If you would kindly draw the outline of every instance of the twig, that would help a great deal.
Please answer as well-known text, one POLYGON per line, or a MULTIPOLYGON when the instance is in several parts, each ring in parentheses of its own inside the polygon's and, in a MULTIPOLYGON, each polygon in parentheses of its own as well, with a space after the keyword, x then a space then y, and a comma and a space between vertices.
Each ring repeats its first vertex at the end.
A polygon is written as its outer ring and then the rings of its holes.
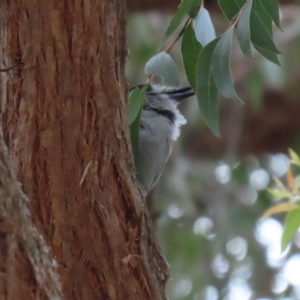
POLYGON ((185 23, 183 27, 171 45, 167 47, 163 50, 164 52, 169 53, 173 47, 179 39, 183 34, 186 28, 190 22, 191 20, 190 16, 185 23))

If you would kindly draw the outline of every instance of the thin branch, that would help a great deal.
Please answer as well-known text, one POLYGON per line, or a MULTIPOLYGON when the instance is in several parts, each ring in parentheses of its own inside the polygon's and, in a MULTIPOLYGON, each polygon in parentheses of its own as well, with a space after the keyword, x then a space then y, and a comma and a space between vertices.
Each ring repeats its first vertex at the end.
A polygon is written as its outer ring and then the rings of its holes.
POLYGON ((191 20, 190 16, 186 21, 183 27, 171 45, 167 47, 163 50, 164 52, 169 53, 179 39, 183 34, 186 28, 190 22, 191 20))

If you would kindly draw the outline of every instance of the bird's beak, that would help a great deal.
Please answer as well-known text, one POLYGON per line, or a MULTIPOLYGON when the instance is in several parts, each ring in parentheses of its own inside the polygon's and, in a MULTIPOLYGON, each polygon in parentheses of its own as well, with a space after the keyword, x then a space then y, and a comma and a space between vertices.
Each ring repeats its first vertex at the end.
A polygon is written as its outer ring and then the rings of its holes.
POLYGON ((169 95, 171 99, 173 99, 177 101, 180 101, 185 99, 189 97, 194 95, 195 94, 191 87, 189 86, 182 86, 184 87, 180 87, 173 90, 168 91, 164 91, 165 94, 169 95))

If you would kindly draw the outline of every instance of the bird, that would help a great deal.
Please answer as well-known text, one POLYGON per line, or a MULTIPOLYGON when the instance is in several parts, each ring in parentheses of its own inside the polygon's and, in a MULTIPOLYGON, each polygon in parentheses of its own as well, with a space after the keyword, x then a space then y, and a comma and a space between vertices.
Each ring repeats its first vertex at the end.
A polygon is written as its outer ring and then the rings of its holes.
MULTIPOLYGON (((145 102, 141 114, 139 133, 140 168, 144 195, 146 195, 151 191, 158 181, 163 171, 165 165, 169 158, 172 151, 173 142, 177 140, 180 135, 180 127, 187 122, 176 106, 183 100, 195 94, 190 86, 177 87, 162 85, 154 83, 149 83, 147 89, 145 102)), ((141 89, 143 84, 131 88, 130 91, 137 87, 141 89)))

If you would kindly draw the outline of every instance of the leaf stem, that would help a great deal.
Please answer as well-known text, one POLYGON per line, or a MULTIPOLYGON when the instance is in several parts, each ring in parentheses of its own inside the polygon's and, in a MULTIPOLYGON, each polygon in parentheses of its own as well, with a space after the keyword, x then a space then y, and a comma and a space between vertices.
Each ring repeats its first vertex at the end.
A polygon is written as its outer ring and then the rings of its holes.
POLYGON ((163 51, 167 53, 169 53, 173 47, 179 39, 183 34, 186 28, 190 22, 191 20, 190 16, 186 21, 183 27, 171 45, 167 46, 163 51))

